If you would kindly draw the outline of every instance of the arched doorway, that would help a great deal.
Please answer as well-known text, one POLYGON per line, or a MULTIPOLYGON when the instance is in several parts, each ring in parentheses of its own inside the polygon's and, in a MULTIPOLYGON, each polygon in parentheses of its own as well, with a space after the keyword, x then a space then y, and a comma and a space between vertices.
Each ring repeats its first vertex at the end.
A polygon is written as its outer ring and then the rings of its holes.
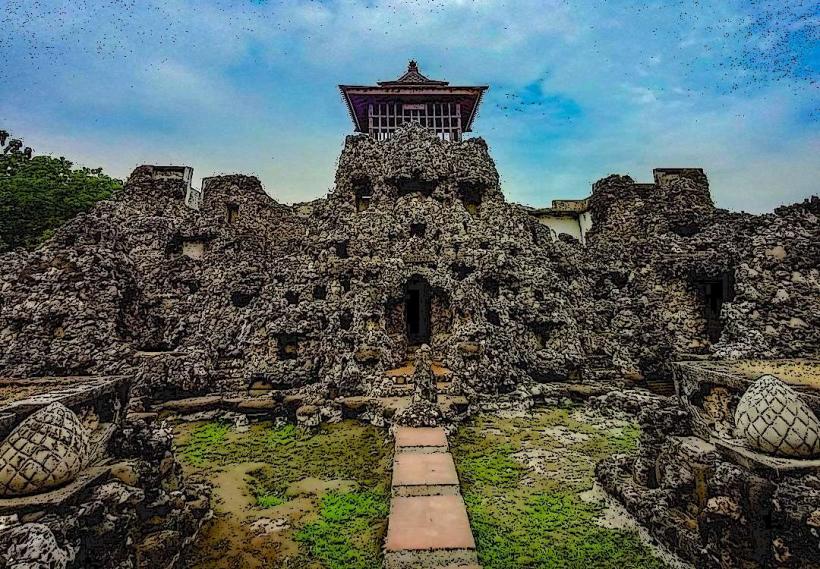
POLYGON ((407 339, 410 346, 419 345, 430 342, 431 334, 431 288, 428 282, 422 277, 414 276, 407 283, 405 289, 405 310, 407 339))

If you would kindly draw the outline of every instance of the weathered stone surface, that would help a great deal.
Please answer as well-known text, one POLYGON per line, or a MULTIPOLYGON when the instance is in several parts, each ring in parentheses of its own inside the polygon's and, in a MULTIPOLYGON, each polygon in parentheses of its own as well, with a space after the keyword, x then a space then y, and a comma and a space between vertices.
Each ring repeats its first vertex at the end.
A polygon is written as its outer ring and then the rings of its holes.
POLYGON ((71 481, 83 470, 89 457, 89 444, 88 433, 72 410, 59 403, 52 403, 34 413, 20 423, 0 446, 0 496, 22 496, 45 491, 71 481))
POLYGON ((625 176, 610 176, 594 184, 589 204, 595 222, 585 245, 553 237, 524 207, 506 202, 485 141, 476 138, 456 143, 441 141, 411 124, 384 142, 360 135, 346 138, 333 189, 326 198, 289 207, 270 199, 255 178, 235 175, 204 179, 199 210, 185 206, 185 185, 148 165, 134 170, 121 194, 63 226, 52 239, 34 252, 16 251, 0 257, 0 373, 11 376, 130 373, 136 376, 136 392, 160 399, 247 389, 250 377, 262 377, 275 389, 318 387, 313 393, 326 397, 376 394, 385 371, 403 364, 408 356, 405 304, 408 282, 422 283, 429 292, 431 357, 451 370, 455 392, 470 396, 508 394, 520 387, 557 380, 663 375, 671 354, 682 351, 727 356, 782 357, 817 353, 820 337, 818 218, 820 202, 817 198, 760 216, 727 212, 713 207, 705 175, 699 169, 656 170, 654 184, 638 184, 625 176), (724 278, 733 283, 734 295, 722 304, 720 338, 710 336, 702 283, 724 278), (372 197, 366 210, 359 211, 356 196, 365 187, 372 197))
POLYGON ((64 549, 59 546, 53 533, 46 525, 34 523, 15 526, 0 532, 0 566, 16 569, 66 569, 73 560, 73 552, 69 549, 64 549))
POLYGON ((820 423, 814 413, 793 389, 772 375, 764 375, 753 383, 739 401, 735 411, 735 422, 738 433, 743 436, 752 448, 776 455, 792 457, 811 457, 820 454, 820 423))

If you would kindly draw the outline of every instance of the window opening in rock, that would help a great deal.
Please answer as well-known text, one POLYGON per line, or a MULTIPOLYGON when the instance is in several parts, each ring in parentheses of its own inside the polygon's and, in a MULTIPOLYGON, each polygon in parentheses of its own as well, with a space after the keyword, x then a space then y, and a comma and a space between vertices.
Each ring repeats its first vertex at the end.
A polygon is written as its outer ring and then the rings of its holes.
POLYGON ((279 337, 278 342, 278 355, 281 360, 293 360, 297 358, 299 345, 297 336, 284 335, 279 337))
POLYGON ((426 230, 426 223, 410 223, 410 237, 424 237, 426 230))
POLYGON ((322 300, 326 299, 327 292, 327 288, 323 285, 316 285, 313 290, 313 296, 315 300, 322 300))
POLYGON ((464 279, 468 276, 473 273, 475 269, 473 267, 469 266, 462 262, 457 262, 451 265, 451 270, 455 278, 456 278, 460 281, 464 279))
POLYGON ((287 291, 284 295, 289 304, 294 305, 298 304, 299 300, 299 294, 293 291, 287 291))
POLYGON ((227 204, 227 214, 226 219, 228 224, 233 224, 238 220, 239 210, 239 204, 227 204))
POLYGON ((473 216, 478 215, 482 200, 482 195, 484 191, 483 185, 473 182, 460 182, 458 186, 459 195, 464 206, 468 213, 473 216))
POLYGON ((720 319, 720 314, 724 303, 733 301, 734 296, 734 275, 730 272, 726 272, 715 278, 698 280, 695 282, 702 305, 703 316, 706 320, 707 336, 710 342, 714 343, 719 340, 723 329, 723 324, 720 319))
POLYGON ((670 227, 670 231, 681 237, 690 237, 696 235, 700 230, 697 224, 693 223, 686 224, 681 224, 670 227))
POLYGON ((353 314, 349 311, 344 311, 339 314, 339 322, 341 330, 350 330, 353 322, 353 314))
POLYGON ((354 186, 355 206, 358 213, 366 210, 369 208, 373 193, 372 186, 369 179, 365 178, 359 178, 353 181, 354 186))
POLYGON ((492 278, 485 278, 482 282, 482 287, 485 292, 490 296, 494 298, 498 297, 500 290, 500 286, 498 281, 492 278))
POLYGON ((419 193, 427 197, 430 197, 435 189, 436 183, 431 181, 421 180, 417 178, 405 178, 397 179, 396 184, 399 197, 408 195, 414 193, 419 193))
POLYGON ((430 342, 431 319, 430 286, 422 277, 413 277, 407 284, 405 290, 405 309, 408 345, 418 345, 430 342))
POLYGON ((249 305, 254 296, 248 293, 243 292, 239 291, 234 291, 231 295, 231 302, 235 307, 239 308, 243 308, 249 305))
POLYGON ((337 257, 342 258, 349 258, 348 247, 349 241, 345 240, 346 241, 339 241, 335 243, 335 249, 337 257))

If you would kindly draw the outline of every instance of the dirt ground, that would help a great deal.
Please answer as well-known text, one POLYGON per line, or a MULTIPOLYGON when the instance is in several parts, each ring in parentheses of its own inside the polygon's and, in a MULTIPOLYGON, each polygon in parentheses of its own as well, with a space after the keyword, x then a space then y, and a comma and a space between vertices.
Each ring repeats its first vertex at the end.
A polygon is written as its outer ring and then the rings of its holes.
POLYGON ((238 433, 229 425, 217 422, 182 424, 176 428, 179 455, 188 475, 209 482, 213 487, 214 518, 205 528, 189 557, 188 567, 194 569, 284 568, 293 569, 381 569, 381 545, 386 528, 389 494, 389 469, 392 448, 385 442, 386 432, 354 422, 325 426, 316 434, 305 433, 289 425, 277 427, 269 423, 254 425, 246 433, 238 433))

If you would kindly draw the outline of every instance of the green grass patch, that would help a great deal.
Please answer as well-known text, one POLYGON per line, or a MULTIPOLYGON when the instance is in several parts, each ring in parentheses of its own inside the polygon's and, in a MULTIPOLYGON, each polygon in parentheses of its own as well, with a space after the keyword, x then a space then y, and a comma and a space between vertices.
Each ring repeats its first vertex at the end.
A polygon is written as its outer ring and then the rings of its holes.
POLYGON ((304 526, 295 536, 295 540, 305 545, 312 557, 318 560, 329 569, 380 569, 382 564, 380 538, 383 533, 389 508, 387 494, 366 491, 341 493, 331 492, 322 497, 319 513, 319 519, 304 526))
POLYGON ((452 447, 481 563, 484 569, 588 569, 592 567, 618 569, 659 569, 665 566, 634 532, 604 528, 597 523, 604 510, 604 504, 582 500, 578 494, 592 487, 594 462, 615 452, 631 452, 636 446, 639 430, 634 423, 616 427, 589 420, 573 408, 550 408, 526 418, 479 417, 459 430, 452 447), (585 435, 574 440, 560 436, 567 431, 585 435), (529 467, 519 462, 517 452, 528 457, 529 467))
POLYGON ((512 488, 519 482, 523 467, 510 456, 514 449, 508 443, 497 447, 480 452, 469 454, 462 458, 462 470, 466 482, 478 485, 486 485, 501 488, 512 488))
POLYGON ((265 493, 263 494, 256 494, 256 505, 261 508, 272 508, 281 505, 286 501, 278 495, 265 493))
POLYGON ((229 533, 240 537, 227 545, 219 538, 210 543, 208 551, 201 551, 199 568, 247 566, 243 560, 256 559, 266 566, 299 569, 376 569, 382 566, 382 543, 387 523, 392 445, 381 430, 353 421, 321 426, 318 432, 308 432, 290 425, 276 426, 271 423, 253 424, 247 432, 237 433, 226 423, 214 421, 199 424, 184 424, 177 427, 178 456, 195 472, 213 481, 223 479, 226 471, 239 468, 243 474, 237 478, 245 484, 256 508, 272 508, 285 504, 292 499, 290 487, 307 479, 317 479, 317 483, 307 481, 295 514, 286 508, 282 515, 290 517, 294 533, 286 538, 299 544, 297 552, 291 543, 290 553, 282 554, 278 548, 253 545, 241 536, 244 526, 237 524, 229 533), (329 490, 335 483, 356 491, 329 490))
POLYGON ((215 449, 223 444, 231 427, 226 423, 217 421, 213 421, 196 426, 191 432, 189 440, 183 449, 180 455, 181 459, 195 466, 203 466, 215 449))

